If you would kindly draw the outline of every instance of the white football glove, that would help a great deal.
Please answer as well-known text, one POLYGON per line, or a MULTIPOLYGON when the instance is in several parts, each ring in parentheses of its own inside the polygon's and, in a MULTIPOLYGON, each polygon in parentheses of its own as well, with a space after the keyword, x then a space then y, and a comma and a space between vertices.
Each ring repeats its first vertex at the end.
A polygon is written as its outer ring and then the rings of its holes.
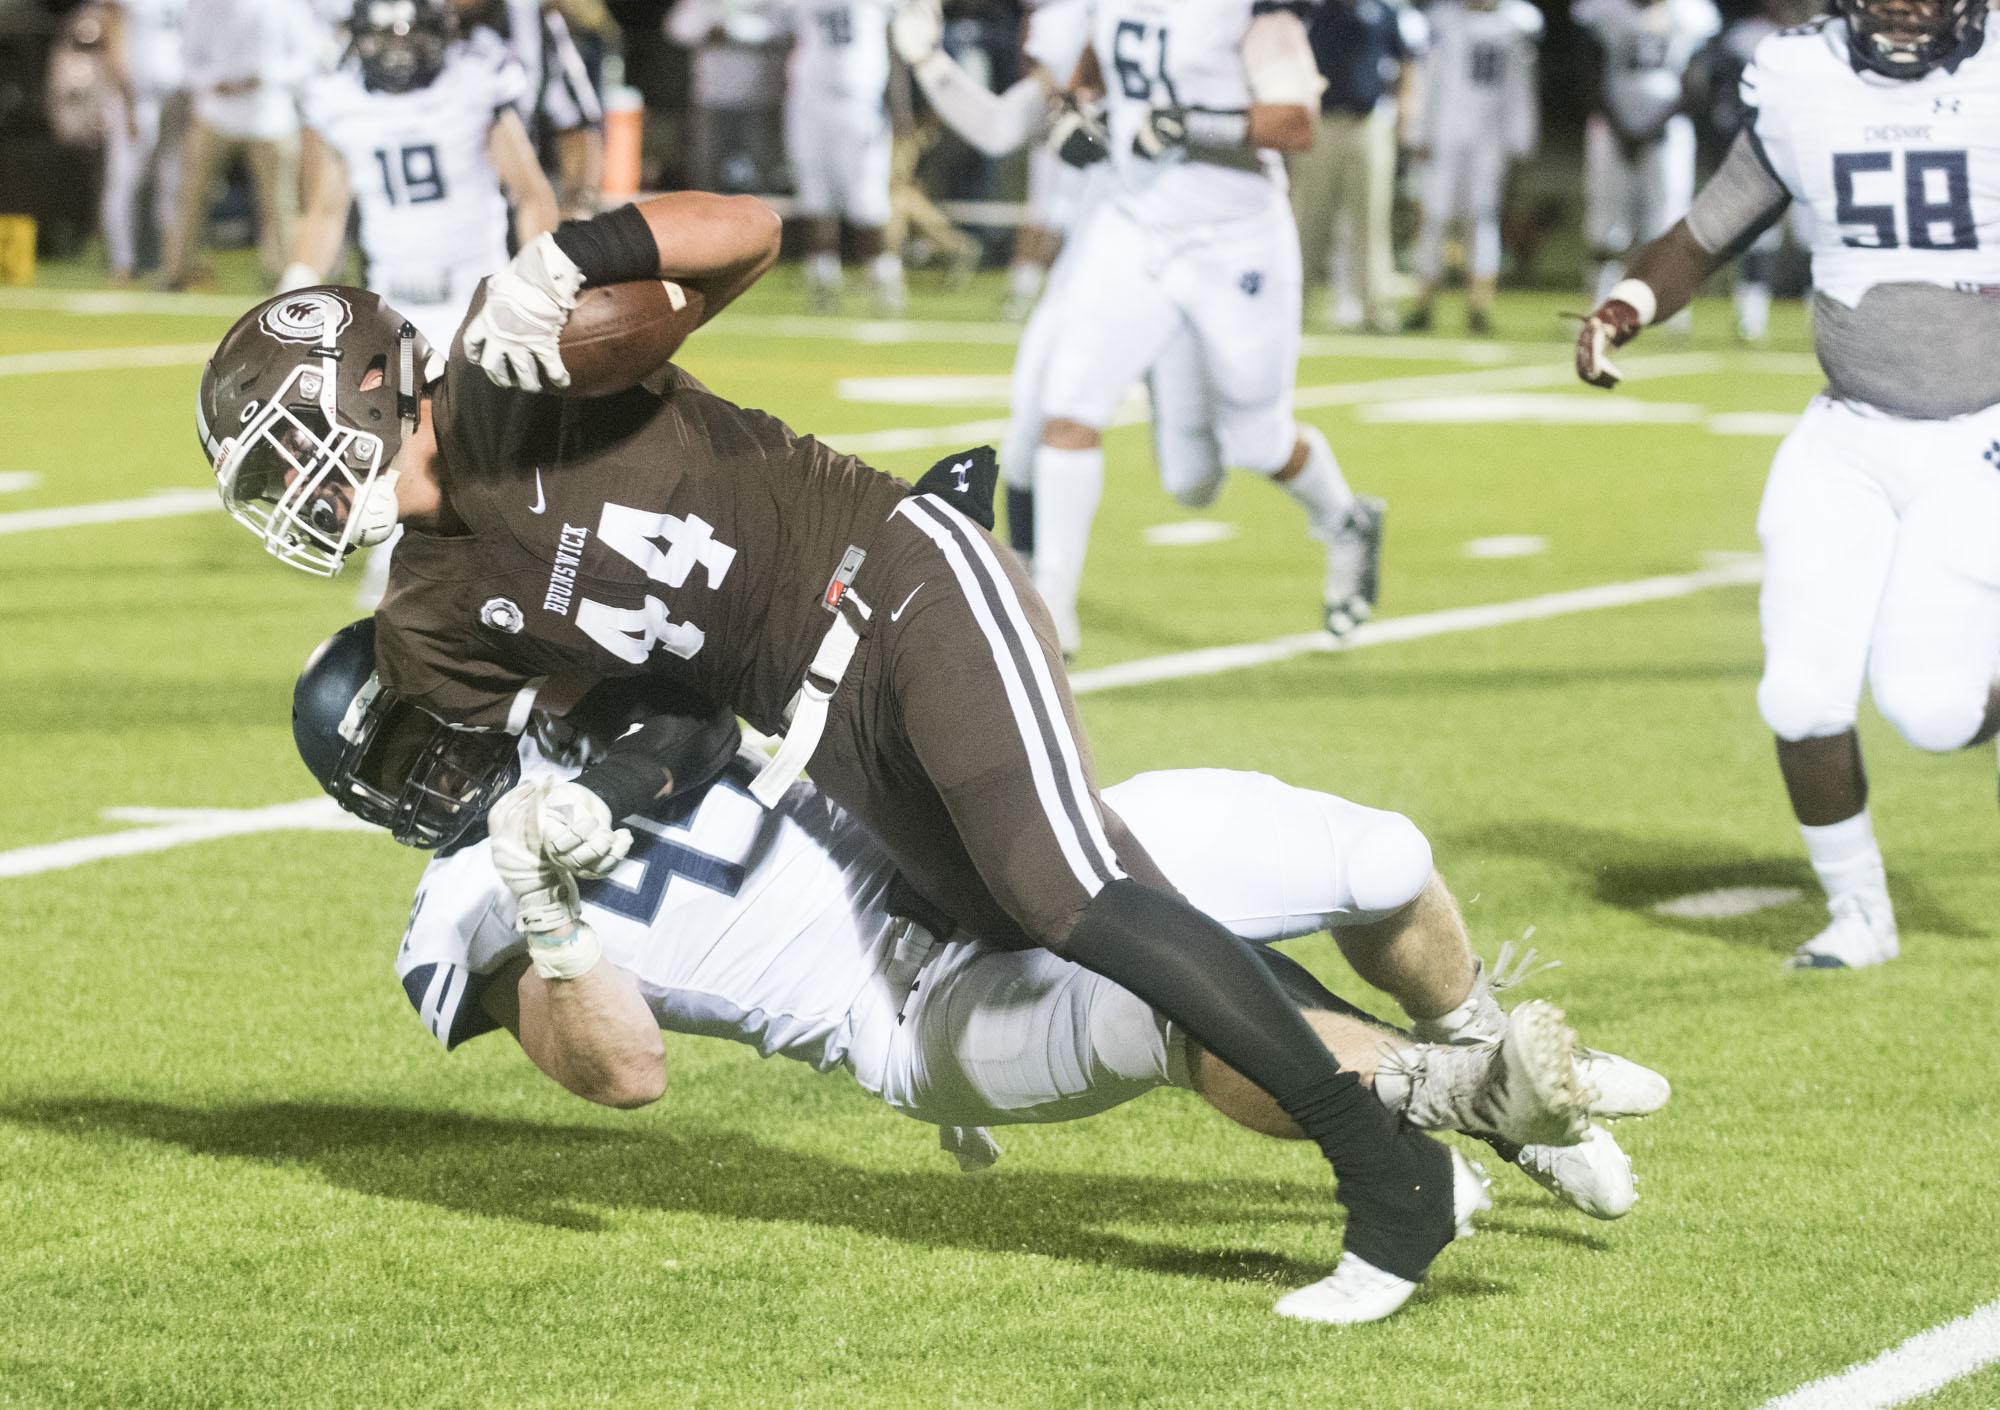
POLYGON ((489 810, 487 822, 494 868, 518 902, 517 930, 531 938, 575 926, 581 919, 580 903, 574 874, 550 864, 543 855, 542 806, 552 779, 542 778, 515 785, 489 810))
POLYGON ((560 785, 546 777, 515 786, 487 814, 491 854, 496 870, 517 900, 516 930, 527 940, 530 960, 539 975, 551 981, 575 979, 592 969, 601 957, 601 944, 591 927, 582 920, 575 873, 549 863, 542 854, 545 841, 541 826, 550 791, 560 785))
POLYGON ((464 341, 466 353, 496 385, 538 392, 547 387, 568 387, 570 378, 560 356, 559 338, 583 288, 584 276, 574 262, 556 245, 552 234, 544 234, 523 248, 505 268, 488 280, 484 305, 465 327, 464 341))
POLYGON ((940 0, 902 0, 893 14, 890 23, 891 41, 898 56, 914 70, 941 49, 942 17, 940 0))
POLYGON ((538 818, 542 859, 557 867, 595 880, 606 876, 623 860, 633 841, 631 831, 616 827, 604 800, 575 781, 552 781, 545 790, 540 803, 538 818))

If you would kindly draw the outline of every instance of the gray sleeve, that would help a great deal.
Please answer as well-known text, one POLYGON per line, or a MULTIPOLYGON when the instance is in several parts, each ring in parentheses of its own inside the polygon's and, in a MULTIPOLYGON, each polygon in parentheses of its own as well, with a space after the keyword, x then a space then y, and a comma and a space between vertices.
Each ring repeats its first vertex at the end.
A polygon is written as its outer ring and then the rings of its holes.
POLYGON ((1685 219, 1690 233, 1705 251, 1728 259, 1740 253, 1781 217, 1792 198, 1762 152, 1752 126, 1746 125, 1738 134, 1717 170, 1696 195, 1685 219))

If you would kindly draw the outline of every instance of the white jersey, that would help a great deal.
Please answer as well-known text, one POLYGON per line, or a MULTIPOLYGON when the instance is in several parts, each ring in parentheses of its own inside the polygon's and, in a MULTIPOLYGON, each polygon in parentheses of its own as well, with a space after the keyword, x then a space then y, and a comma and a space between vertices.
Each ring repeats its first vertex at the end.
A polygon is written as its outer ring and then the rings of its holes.
POLYGON ((448 47, 442 71, 429 86, 402 94, 374 93, 365 87, 357 59, 309 84, 302 107, 304 122, 341 156, 357 208, 369 287, 399 306, 447 304, 469 296, 473 283, 507 264, 508 206, 489 153, 489 135, 499 112, 516 109, 530 97, 526 77, 499 37, 482 28, 448 47))
POLYGON ((1849 59, 1844 20, 1828 19, 1774 34, 1759 44, 1742 80, 1743 98, 1752 115, 1750 129, 1774 175, 1813 216, 1813 283, 1819 292, 1851 308, 1875 285, 1916 283, 1987 292, 2000 288, 2000 46, 1989 43, 1949 71, 1941 67, 1917 79, 1903 81, 1856 70, 1849 59))
POLYGON ((1437 0, 1426 13, 1431 35, 1426 71, 1430 94, 1425 107, 1427 143, 1434 149, 1473 143, 1498 143, 1509 155, 1527 155, 1535 146, 1538 101, 1535 78, 1538 48, 1543 30, 1542 14, 1527 0, 1501 0, 1492 7, 1474 7, 1457 0, 1437 0))
POLYGON ((1630 0, 1575 0, 1570 14, 1574 23, 1590 32, 1604 50, 1603 101, 1612 121, 1626 137, 1654 136, 1682 106, 1684 77, 1696 53, 1721 30, 1720 16, 1711 0, 1655 0, 1647 5, 1630 0))
MULTIPOLYGON (((871 986, 885 986, 898 928, 881 903, 893 871, 875 839, 857 821, 801 783, 768 811, 746 791, 760 761, 747 754, 689 806, 664 802, 632 822, 634 847, 612 877, 581 886, 584 916, 600 938, 606 959, 633 973, 661 1029, 729 1038, 827 1070, 842 1063, 855 1025, 869 1010, 871 986)), ((498 880, 485 839, 433 859, 423 875, 396 968, 425 1025, 448 1047, 494 1027, 477 1003, 481 977, 526 948, 514 928, 515 902, 498 880)))
POLYGON ((885 0, 795 0, 795 31, 789 79, 793 95, 812 101, 877 104, 883 101, 889 77, 888 6, 885 0))
POLYGON ((187 0, 119 0, 118 7, 123 17, 125 54, 134 87, 142 97, 164 95, 186 87, 182 29, 187 0))
POLYGON ((1212 224, 1266 213, 1284 187, 1283 165, 1274 151, 1247 155, 1242 169, 1174 154, 1153 162, 1134 150, 1134 139, 1156 106, 1246 111, 1254 101, 1242 48, 1253 13, 1253 0, 1093 0, 1091 40, 1105 83, 1111 159, 1119 179, 1118 204, 1140 224, 1157 229, 1212 224))

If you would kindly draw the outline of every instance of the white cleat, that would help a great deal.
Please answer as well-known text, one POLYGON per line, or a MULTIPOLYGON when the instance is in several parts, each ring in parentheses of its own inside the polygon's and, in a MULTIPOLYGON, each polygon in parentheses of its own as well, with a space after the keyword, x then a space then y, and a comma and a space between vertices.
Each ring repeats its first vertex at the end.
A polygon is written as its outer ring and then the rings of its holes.
POLYGON ((1637 1199, 1636 1182, 1629 1158, 1605 1128, 1592 1124, 1582 1142, 1570 1146, 1524 1145, 1516 1155, 1514 1163, 1524 1174, 1563 1201, 1591 1217, 1603 1220, 1618 1219, 1630 1211, 1637 1199))
POLYGON ((1344 639, 1372 616, 1379 596, 1379 572, 1386 502, 1377 496, 1359 495, 1353 499, 1343 520, 1326 537, 1323 597, 1325 629, 1338 640, 1344 639))
POLYGON ((1583 1139, 1595 1094, 1578 1070, 1575 1033, 1565 1023, 1561 1010, 1544 1000, 1533 1000, 1514 1009, 1498 1042, 1391 1049, 1385 1056, 1376 1081, 1401 1079, 1408 1084, 1408 1098, 1402 1104, 1406 1118, 1419 1128, 1493 1137, 1516 1144, 1571 1145, 1583 1139))
POLYGON ((1579 1045, 1576 1051, 1576 1065, 1583 1079, 1596 1093, 1588 1112, 1593 1118, 1610 1120, 1650 1115, 1662 1109, 1671 1098, 1671 1085, 1663 1074, 1618 1055, 1579 1045))
POLYGON ((1893 912, 1886 892, 1872 890, 1844 895, 1829 902, 1830 922, 1822 931, 1805 943, 1784 963, 1787 969, 1855 969, 1880 964, 1898 957, 1899 939, 1893 912))
MULTIPOLYGON (((1285 1295, 1274 1307, 1279 1316, 1336 1325, 1354 1325, 1382 1320, 1398 1310, 1417 1289, 1417 1283, 1380 1269, 1350 1251, 1345 1253, 1331 1276, 1285 1295)), ((1457 1237, 1468 1237, 1472 1232, 1472 1216, 1491 1207, 1489 1183, 1479 1166, 1452 1149, 1454 1213, 1457 1220, 1457 1237)))

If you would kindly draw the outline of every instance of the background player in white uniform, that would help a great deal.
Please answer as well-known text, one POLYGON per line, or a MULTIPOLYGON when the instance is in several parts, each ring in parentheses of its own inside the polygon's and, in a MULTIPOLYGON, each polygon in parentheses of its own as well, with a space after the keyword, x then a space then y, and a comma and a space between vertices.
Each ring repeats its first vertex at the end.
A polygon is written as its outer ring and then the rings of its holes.
POLYGON ((530 98, 524 73, 497 37, 483 28, 453 39, 451 11, 443 0, 359 0, 352 20, 353 53, 338 69, 310 83, 302 107, 315 181, 283 289, 321 283, 338 260, 350 203, 358 205, 367 286, 395 304, 437 349, 448 347, 479 281, 507 265, 510 200, 515 238, 522 246, 556 225, 556 202, 527 136, 518 107, 530 98))
POLYGON ((1842 0, 1840 16, 1777 33, 1759 44, 1742 84, 1752 118, 1683 221, 1634 256, 1630 274, 1586 323, 1577 348, 1579 374, 1605 387, 1617 380, 1605 352, 1684 304, 1701 282, 1798 201, 1813 211, 1814 339, 1828 384, 1778 450, 1757 522, 1767 561, 1760 605, 1766 660, 1758 697, 1810 858, 1828 896, 1832 922, 1792 957, 1795 967, 1854 967, 1894 958, 1899 941, 1870 817, 1855 718, 1864 676, 1880 711, 1910 743, 1931 751, 1955 750, 2000 732, 2000 358, 2000 52, 1984 45, 1985 0, 1842 0))
MULTIPOLYGON (((1067 235, 1114 186, 1094 93, 1080 102, 1068 92, 1089 41, 1090 0, 1048 0, 1030 12, 1024 51, 1032 64, 1029 73, 1003 93, 991 93, 941 49, 941 12, 935 0, 906 0, 891 24, 894 44, 941 118, 984 155, 999 158, 1033 142, 1035 158, 1045 158, 1067 175, 1052 217, 1063 220, 1064 241, 1017 346, 1010 392, 1009 424, 998 454, 1006 488, 1009 546, 1032 565, 1035 521, 1034 476, 1046 419, 1042 406, 1048 363, 1063 328, 1067 301, 1081 297, 1067 281, 1074 264, 1067 235)), ((1157 462, 1164 487, 1191 508, 1208 504, 1219 491, 1224 469, 1214 427, 1213 400, 1192 332, 1183 327, 1170 338, 1147 373, 1157 462)))
POLYGON ((900 254, 885 247, 883 232, 889 220, 893 132, 887 102, 889 63, 887 0, 794 0, 794 46, 790 62, 784 119, 787 151, 795 182, 798 217, 806 223, 808 293, 815 311, 836 310, 843 282, 840 255, 841 221, 853 228, 857 254, 867 263, 877 312, 900 313, 906 299, 900 254))
POLYGON ((1327 546, 1323 621, 1338 636, 1372 612, 1381 505, 1349 491, 1323 435, 1291 415, 1302 302, 1300 255, 1279 152, 1310 147, 1322 81, 1298 15, 1248 0, 1093 0, 1092 45, 1104 83, 1114 190, 1096 203, 1073 236, 1060 323, 1041 390, 1046 425, 1036 461, 1035 581, 1070 649, 1079 636, 1077 606, 1090 527, 1103 486, 1102 434, 1127 392, 1183 330, 1192 335, 1211 402, 1220 461, 1270 477, 1303 505, 1311 534, 1327 546))
POLYGON ((1585 141, 1586 223, 1591 255, 1597 262, 1596 298, 1602 300, 1619 275, 1619 260, 1633 243, 1658 237, 1687 210, 1695 181, 1696 145, 1694 125, 1684 111, 1684 81, 1695 54, 1721 29, 1720 16, 1709 0, 1574 0, 1570 16, 1600 50, 1597 109, 1586 122, 1585 141))
POLYGON ((133 277, 139 256, 139 217, 150 182, 152 227, 162 244, 177 199, 181 144, 188 119, 182 29, 186 0, 117 0, 106 9, 106 51, 113 97, 105 128, 105 164, 100 221, 111 275, 120 283, 133 277))
MULTIPOLYGON (((727 1038, 829 1070, 842 1066, 897 1111, 941 1127, 944 1144, 972 1169, 999 1154, 981 1126, 1078 1119, 1163 1085, 1192 1086, 1233 1118, 1272 1134, 1293 1134, 1269 1103, 1126 992, 1056 956, 935 938, 948 921, 898 918, 892 867, 868 832, 801 782, 768 811, 746 789, 762 758, 747 753, 710 785, 685 789, 632 817, 634 843, 611 875, 578 888, 547 873, 531 825, 541 791, 574 773, 523 742, 524 782, 491 809, 491 834, 450 842, 424 874, 396 966, 417 1013, 446 1048, 505 1024, 548 1075, 580 1095, 612 1105, 645 1105, 664 1091, 660 1029, 727 1038)), ((1548 1031, 1553 1010, 1500 1012, 1420 832, 1404 818, 1252 774, 1204 770, 1143 775, 1116 790, 1194 901, 1258 943, 1313 933, 1328 926, 1357 968, 1432 1017, 1419 1033, 1440 1046, 1417 1047, 1364 1023, 1293 962, 1267 951, 1268 960, 1346 1064, 1371 1075, 1378 1096, 1419 1123, 1558 1143, 1508 1155, 1537 1180, 1597 1217, 1618 1217, 1632 1202, 1629 1165, 1601 1127, 1574 1146, 1583 1118, 1560 1115, 1548 1064, 1576 1061, 1548 1031)), ((342 804, 370 821, 406 829, 438 821, 431 843, 457 825, 418 816, 415 799, 444 800, 438 781, 458 777, 463 816, 476 816, 507 775, 442 759, 467 748, 506 762, 514 745, 455 733, 373 688, 371 623, 346 628, 309 661, 294 700, 294 729, 307 764, 342 804)), ((1644 1114, 1667 1100, 1664 1079, 1620 1059, 1581 1053, 1595 1113, 1644 1114)))
POLYGON ((1487 333, 1501 256, 1500 221, 1509 162, 1533 155, 1538 135, 1537 57, 1544 21, 1528 0, 1438 0, 1427 12, 1432 38, 1427 68, 1428 87, 1423 129, 1428 158, 1423 224, 1414 263, 1421 282, 1419 298, 1405 325, 1412 330, 1429 329, 1443 273, 1443 244, 1447 228, 1461 223, 1468 246, 1468 327, 1475 333, 1487 333))
MULTIPOLYGON (((1061 158, 1053 147, 1039 141, 1029 149, 1026 178, 1026 220, 1015 233, 1004 315, 1013 321, 1025 321, 1035 306, 1048 273, 1079 214, 1085 195, 1087 172, 1061 158)), ((1089 10, 1086 0, 1046 0, 1029 8, 1024 23, 1022 53, 1029 75, 1046 83, 1051 96, 1068 88, 1088 42, 1089 10)))

